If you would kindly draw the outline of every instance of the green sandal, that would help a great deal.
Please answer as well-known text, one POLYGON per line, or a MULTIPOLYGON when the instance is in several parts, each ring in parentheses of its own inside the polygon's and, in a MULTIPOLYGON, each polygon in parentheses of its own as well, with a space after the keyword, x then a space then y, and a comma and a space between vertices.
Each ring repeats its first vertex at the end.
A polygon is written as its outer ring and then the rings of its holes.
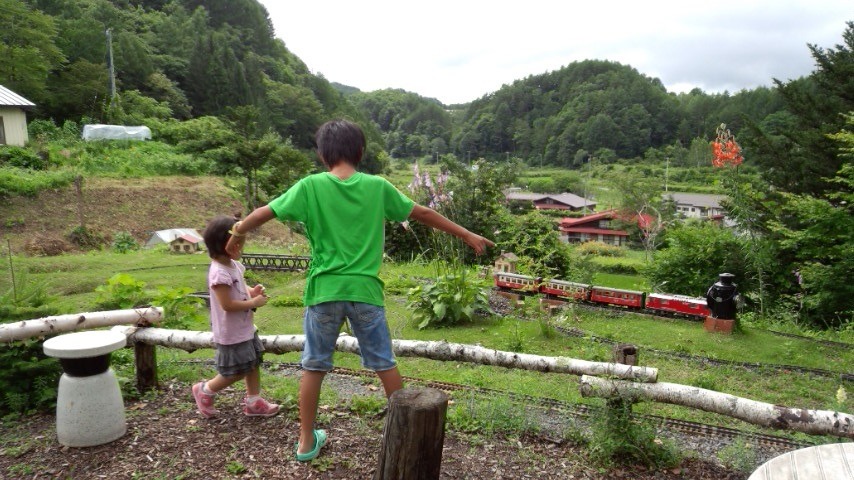
POLYGON ((312 460, 318 456, 321 448, 324 446, 327 440, 327 433, 323 430, 313 430, 314 440, 315 440, 314 447, 311 451, 303 454, 299 454, 299 441, 296 442, 295 446, 296 460, 302 462, 306 462, 312 460))

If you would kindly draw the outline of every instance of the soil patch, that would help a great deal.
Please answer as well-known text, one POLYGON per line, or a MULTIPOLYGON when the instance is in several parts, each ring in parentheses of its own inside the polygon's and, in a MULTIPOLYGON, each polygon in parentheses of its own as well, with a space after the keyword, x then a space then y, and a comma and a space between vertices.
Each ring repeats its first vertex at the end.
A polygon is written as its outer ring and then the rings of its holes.
MULTIPOLYGON (((5 200, 0 208, 0 236, 10 239, 13 252, 51 255, 80 249, 69 240, 69 234, 82 223, 90 230, 103 237, 108 244, 117 232, 128 232, 142 245, 154 231, 173 228, 193 228, 201 232, 209 219, 217 215, 249 214, 242 205, 237 192, 227 186, 221 177, 151 177, 127 179, 94 177, 83 180, 80 196, 73 184, 64 188, 41 191, 36 197, 13 197, 5 200)), ((284 244, 301 241, 279 222, 268 222, 258 232, 259 238, 273 243, 284 244)))
MULTIPOLYGON (((246 418, 240 408, 240 390, 227 390, 216 400, 221 416, 210 421, 199 416, 190 396, 188 384, 168 383, 157 393, 142 400, 126 402, 128 433, 112 443, 88 448, 66 448, 56 442, 54 415, 43 414, 25 417, 16 425, 5 424, 0 432, 0 478, 65 479, 131 478, 208 479, 260 478, 267 479, 371 479, 374 473, 382 435, 383 417, 361 417, 341 406, 322 406, 323 427, 329 432, 329 441, 318 458, 310 463, 296 462, 293 451, 298 429, 295 410, 290 410, 268 419, 246 418)), ((604 471, 587 461, 583 447, 536 436, 514 438, 461 435, 450 430, 446 433, 441 478, 446 479, 634 479, 642 480, 665 479, 720 480, 743 478, 743 474, 725 469, 716 464, 693 459, 687 460, 677 468, 655 471, 640 467, 623 467, 604 471)), ((331 373, 327 387, 339 388, 331 373)))

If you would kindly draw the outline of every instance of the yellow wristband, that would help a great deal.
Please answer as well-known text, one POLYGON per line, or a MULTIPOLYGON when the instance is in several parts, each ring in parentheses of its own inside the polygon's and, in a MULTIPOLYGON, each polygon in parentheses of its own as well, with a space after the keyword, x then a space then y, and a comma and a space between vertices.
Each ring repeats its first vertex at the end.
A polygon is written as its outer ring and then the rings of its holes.
POLYGON ((236 231, 238 226, 242 223, 241 221, 237 221, 232 227, 229 231, 228 233, 235 237, 241 238, 246 236, 246 233, 239 233, 236 231))

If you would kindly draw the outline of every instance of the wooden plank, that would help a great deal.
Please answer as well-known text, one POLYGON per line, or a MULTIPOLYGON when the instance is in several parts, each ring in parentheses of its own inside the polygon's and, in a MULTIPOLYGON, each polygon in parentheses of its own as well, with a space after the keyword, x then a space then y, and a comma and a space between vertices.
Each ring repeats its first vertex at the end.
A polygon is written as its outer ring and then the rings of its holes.
POLYGON ((854 443, 835 443, 801 449, 783 454, 772 459, 760 466, 747 480, 854 480, 854 443))

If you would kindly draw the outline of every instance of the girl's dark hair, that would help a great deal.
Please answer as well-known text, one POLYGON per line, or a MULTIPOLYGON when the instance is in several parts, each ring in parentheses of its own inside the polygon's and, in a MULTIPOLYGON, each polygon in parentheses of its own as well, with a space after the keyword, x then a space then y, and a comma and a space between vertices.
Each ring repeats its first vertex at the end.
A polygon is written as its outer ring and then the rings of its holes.
POLYGON ((231 235, 229 232, 236 221, 234 217, 230 216, 217 216, 208 222, 203 234, 203 238, 210 257, 214 258, 217 256, 227 255, 225 247, 231 235))
POLYGON ((315 135, 315 141, 318 153, 324 163, 330 168, 344 161, 356 167, 360 162, 366 146, 366 138, 361 128, 353 122, 341 119, 325 122, 317 131, 315 135))

